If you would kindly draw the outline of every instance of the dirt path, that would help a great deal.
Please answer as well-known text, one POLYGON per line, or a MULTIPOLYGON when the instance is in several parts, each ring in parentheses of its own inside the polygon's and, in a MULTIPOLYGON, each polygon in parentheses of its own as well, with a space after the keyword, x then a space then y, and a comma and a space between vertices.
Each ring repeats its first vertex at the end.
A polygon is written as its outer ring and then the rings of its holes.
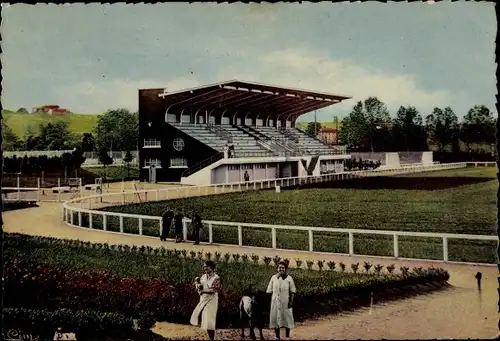
MULTIPOLYGON (((498 273, 495 267, 473 266, 427 262, 385 259, 357 256, 348 256, 279 250, 267 250, 251 247, 211 245, 176 244, 172 242, 161 242, 156 238, 113 233, 70 227, 61 222, 62 208, 60 203, 40 203, 40 207, 4 212, 5 231, 45 236, 114 244, 144 245, 209 252, 258 254, 262 257, 278 255, 283 258, 309 260, 322 260, 349 263, 368 261, 385 265, 393 263, 398 267, 404 265, 411 267, 418 266, 435 266, 447 269, 451 275, 450 283, 454 288, 441 292, 400 301, 377 305, 371 310, 365 309, 349 314, 344 314, 298 323, 292 334, 292 339, 373 339, 472 338, 491 338, 498 332, 497 293, 497 279, 498 273), (480 294, 477 289, 474 276, 477 271, 483 272, 483 288, 480 294)), ((157 323, 154 331, 166 337, 193 339, 207 338, 197 328, 186 325, 178 325, 166 323, 157 323)), ((216 339, 239 339, 239 330, 219 330, 216 339)), ((267 338, 274 339, 269 331, 265 331, 267 338)))

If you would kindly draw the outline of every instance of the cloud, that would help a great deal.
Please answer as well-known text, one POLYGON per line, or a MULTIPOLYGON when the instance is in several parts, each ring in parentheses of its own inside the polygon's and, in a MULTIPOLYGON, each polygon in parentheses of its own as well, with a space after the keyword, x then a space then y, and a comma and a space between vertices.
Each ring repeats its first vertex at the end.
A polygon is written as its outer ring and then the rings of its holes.
MULTIPOLYGON (((435 106, 450 105, 452 94, 447 91, 437 91, 427 90, 418 85, 417 76, 408 74, 397 74, 385 72, 344 60, 337 60, 330 58, 326 52, 318 50, 291 48, 271 51, 263 54, 256 54, 254 58, 246 57, 256 62, 242 68, 238 65, 231 66, 220 72, 219 77, 223 79, 238 79, 261 82, 351 96, 353 98, 329 109, 324 109, 323 112, 335 112, 345 115, 357 101, 365 99, 370 96, 376 96, 386 104, 394 113, 400 105, 413 105, 420 109, 422 113, 435 106)), ((329 114, 327 119, 332 118, 329 114)))
POLYGON ((135 111, 138 109, 138 90, 152 88, 165 88, 170 91, 202 85, 194 78, 183 77, 164 81, 156 79, 129 80, 123 79, 115 79, 107 81, 95 82, 81 82, 68 86, 60 87, 57 92, 59 97, 58 100, 61 103, 71 103, 69 109, 78 113, 99 113, 112 108, 126 108, 135 111))

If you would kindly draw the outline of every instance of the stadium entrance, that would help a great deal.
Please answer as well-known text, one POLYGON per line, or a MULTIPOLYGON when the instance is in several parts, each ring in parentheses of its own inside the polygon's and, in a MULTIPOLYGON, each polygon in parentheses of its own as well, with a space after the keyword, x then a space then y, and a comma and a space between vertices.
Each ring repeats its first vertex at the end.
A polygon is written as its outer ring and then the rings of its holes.
POLYGON ((141 177, 153 182, 172 181, 198 185, 253 180, 274 179, 280 177, 318 175, 322 173, 342 171, 344 160, 350 157, 343 146, 331 146, 295 127, 296 119, 306 113, 338 103, 351 97, 238 81, 230 81, 169 93, 161 89, 151 89, 139 90, 139 135, 143 144, 139 151, 139 160, 141 167, 141 177), (154 178, 151 170, 153 165, 155 170, 154 178))

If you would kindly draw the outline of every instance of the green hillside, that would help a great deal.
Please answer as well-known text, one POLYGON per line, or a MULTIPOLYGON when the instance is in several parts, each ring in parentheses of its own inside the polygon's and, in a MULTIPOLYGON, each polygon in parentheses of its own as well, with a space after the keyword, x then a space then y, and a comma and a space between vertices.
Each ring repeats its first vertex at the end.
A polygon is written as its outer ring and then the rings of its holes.
POLYGON ((33 113, 18 113, 8 110, 3 110, 2 112, 4 120, 17 136, 18 135, 21 139, 24 135, 29 126, 37 133, 39 126, 41 123, 45 124, 53 122, 64 121, 68 123, 70 131, 77 134, 82 134, 88 132, 92 132, 97 123, 98 115, 92 114, 69 114, 58 116, 52 116, 47 114, 33 113))

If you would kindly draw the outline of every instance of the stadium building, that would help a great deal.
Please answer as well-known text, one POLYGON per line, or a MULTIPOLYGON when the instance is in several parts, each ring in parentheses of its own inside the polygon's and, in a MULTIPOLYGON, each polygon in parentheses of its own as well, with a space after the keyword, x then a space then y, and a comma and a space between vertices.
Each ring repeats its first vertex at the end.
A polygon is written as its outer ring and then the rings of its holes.
POLYGON ((256 180, 324 174, 343 171, 344 161, 350 157, 343 146, 331 146, 295 127, 296 121, 301 115, 336 104, 351 97, 234 80, 169 93, 162 89, 139 89, 139 159, 141 178, 154 182, 178 182, 196 185, 223 183, 251 180, 256 180))

